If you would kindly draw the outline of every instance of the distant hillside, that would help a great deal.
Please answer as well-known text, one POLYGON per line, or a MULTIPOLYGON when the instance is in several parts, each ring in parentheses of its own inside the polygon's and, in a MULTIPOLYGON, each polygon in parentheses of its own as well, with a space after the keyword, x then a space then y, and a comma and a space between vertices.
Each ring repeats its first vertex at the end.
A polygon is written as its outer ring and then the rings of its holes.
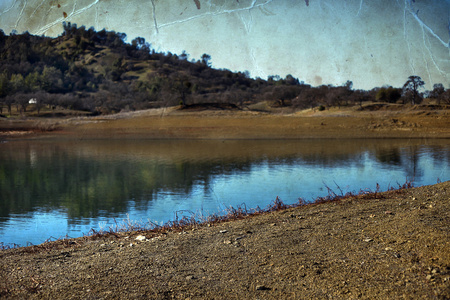
MULTIPOLYGON (((402 90, 392 88, 388 97, 386 87, 382 98, 378 95, 383 88, 370 91, 353 91, 351 80, 340 86, 322 86, 314 88, 289 75, 283 79, 278 76, 271 76, 266 80, 260 78, 252 79, 247 72, 234 73, 228 70, 218 70, 210 67, 211 57, 205 53, 199 61, 189 61, 189 55, 184 52, 180 56, 170 53, 158 53, 142 38, 137 38, 126 44, 126 34, 111 31, 88 29, 64 22, 64 33, 56 38, 33 36, 28 33, 6 36, 0 29, 0 108, 5 107, 10 115, 13 107, 24 114, 31 107, 38 112, 44 107, 58 107, 84 111, 94 114, 107 114, 127 110, 137 110, 165 106, 221 103, 241 107, 267 100, 275 106, 292 106, 296 108, 336 106, 360 104, 364 101, 379 100, 390 102, 398 101, 402 95, 402 90)), ((442 93, 450 93, 444 89, 442 93)))

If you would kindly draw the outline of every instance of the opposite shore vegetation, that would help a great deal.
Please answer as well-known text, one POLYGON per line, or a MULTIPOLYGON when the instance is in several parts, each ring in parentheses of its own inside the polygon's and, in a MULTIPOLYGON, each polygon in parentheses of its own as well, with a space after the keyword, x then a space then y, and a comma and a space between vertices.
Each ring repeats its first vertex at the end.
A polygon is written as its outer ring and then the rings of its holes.
POLYGON ((258 103, 268 103, 271 108, 288 108, 294 111, 308 109, 321 110, 354 106, 362 108, 364 103, 418 104, 422 103, 435 105, 450 104, 450 90, 442 84, 435 84, 432 90, 424 90, 424 82, 420 77, 413 75, 405 79, 405 86, 397 88, 390 86, 377 87, 370 90, 355 90, 350 79, 340 86, 325 85, 314 87, 290 75, 283 78, 277 75, 269 76, 267 80, 260 78, 253 79, 248 72, 234 72, 224 69, 211 68, 211 57, 206 53, 198 60, 189 60, 189 54, 158 53, 142 38, 137 38, 126 44, 126 34, 106 30, 97 31, 93 28, 78 27, 74 24, 63 23, 63 34, 55 38, 31 35, 27 33, 6 35, 0 29, 0 114, 8 118, 32 116, 51 117, 73 115, 103 115, 161 107, 203 105, 230 108, 264 110, 258 103))

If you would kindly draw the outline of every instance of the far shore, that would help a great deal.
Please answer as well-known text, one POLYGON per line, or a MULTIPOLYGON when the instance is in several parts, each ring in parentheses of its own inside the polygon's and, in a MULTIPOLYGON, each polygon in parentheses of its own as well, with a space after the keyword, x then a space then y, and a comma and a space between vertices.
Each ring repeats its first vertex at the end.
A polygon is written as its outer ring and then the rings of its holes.
POLYGON ((317 138, 450 138, 450 112, 449 108, 434 109, 427 106, 416 106, 402 109, 360 110, 356 107, 338 109, 332 108, 321 112, 310 109, 296 112, 287 110, 269 111, 229 110, 184 110, 177 107, 154 109, 94 117, 48 118, 0 119, 0 138, 48 138, 53 137, 75 139, 294 139, 317 138))

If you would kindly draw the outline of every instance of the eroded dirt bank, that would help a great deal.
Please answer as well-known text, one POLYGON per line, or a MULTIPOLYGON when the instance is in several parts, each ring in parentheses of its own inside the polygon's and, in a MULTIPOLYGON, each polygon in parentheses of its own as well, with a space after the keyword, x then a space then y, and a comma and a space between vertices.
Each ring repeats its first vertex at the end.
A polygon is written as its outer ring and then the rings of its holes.
POLYGON ((111 235, 95 240, 83 238, 28 248, 0 251, 0 296, 7 298, 84 299, 172 299, 403 299, 450 299, 450 181, 436 185, 395 191, 294 208, 223 223, 187 228, 182 232, 170 232, 156 236, 148 232, 127 233, 118 237, 111 235), (141 242, 135 239, 141 234, 148 239, 141 242))
POLYGON ((415 107, 399 110, 359 111, 354 108, 341 109, 332 109, 322 112, 308 110, 291 113, 271 113, 251 111, 208 110, 204 111, 185 111, 173 107, 165 109, 156 109, 105 116, 62 119, 56 119, 0 120, 0 137, 6 138, 17 137, 22 138, 47 136, 80 139, 265 139, 340 138, 450 138, 450 109, 433 110, 427 107, 415 107))
POLYGON ((324 113, 314 113, 302 112, 294 114, 284 115, 239 111, 219 111, 189 112, 170 110, 156 115, 154 110, 132 118, 98 118, 89 123, 81 123, 63 127, 63 132, 72 137, 101 139, 105 138, 188 139, 291 139, 314 138, 450 138, 450 115, 448 111, 437 111, 433 112, 419 111, 397 112, 393 111, 383 112, 328 111, 324 113))

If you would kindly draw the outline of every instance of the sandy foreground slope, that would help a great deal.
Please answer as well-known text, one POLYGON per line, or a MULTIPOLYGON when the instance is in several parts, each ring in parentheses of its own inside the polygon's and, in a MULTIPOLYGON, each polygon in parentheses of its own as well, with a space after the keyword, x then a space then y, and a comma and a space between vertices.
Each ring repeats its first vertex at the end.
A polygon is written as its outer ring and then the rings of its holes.
POLYGON ((450 299, 450 181, 435 185, 348 198, 338 201, 297 207, 227 222, 188 227, 181 231, 169 231, 162 234, 147 232, 132 232, 95 238, 81 238, 45 244, 38 246, 0 251, 0 296, 7 298, 82 299, 316 299, 450 299), (146 240, 136 240, 139 235, 145 236, 146 240))

